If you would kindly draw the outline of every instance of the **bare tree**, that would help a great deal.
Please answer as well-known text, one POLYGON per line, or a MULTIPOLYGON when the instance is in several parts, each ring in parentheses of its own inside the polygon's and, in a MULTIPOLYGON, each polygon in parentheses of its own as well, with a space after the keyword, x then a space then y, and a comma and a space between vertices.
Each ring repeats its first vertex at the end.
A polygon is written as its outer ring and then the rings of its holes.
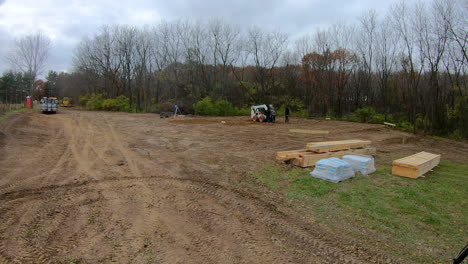
POLYGON ((331 54, 332 66, 336 74, 330 82, 335 84, 334 91, 337 96, 330 96, 330 100, 334 99, 335 103, 334 111, 336 115, 341 116, 343 112, 343 103, 347 95, 350 78, 355 69, 357 60, 356 56, 352 48, 352 41, 355 34, 355 27, 341 24, 331 26, 330 33, 332 44, 335 50, 331 54))
POLYGON ((218 62, 218 55, 221 62, 222 66, 221 76, 222 80, 221 87, 221 96, 224 96, 227 83, 227 75, 228 67, 232 65, 238 59, 234 56, 234 46, 239 39, 240 34, 240 30, 237 26, 233 26, 225 23, 221 21, 214 21, 214 26, 210 27, 212 28, 211 32, 215 41, 215 53, 217 56, 214 56, 215 59, 214 64, 216 67, 218 62))
POLYGON ((468 22, 466 18, 466 14, 468 11, 468 1, 464 0, 438 0, 433 3, 436 9, 443 12, 438 12, 438 13, 444 21, 447 28, 449 32, 448 36, 450 40, 457 44, 460 50, 461 56, 460 60, 463 64, 468 65, 468 57, 467 53, 468 45, 468 22))
POLYGON ((313 42, 314 38, 311 34, 307 34, 297 39, 294 43, 294 53, 296 54, 291 54, 291 56, 296 56, 297 61, 294 62, 298 64, 302 63, 301 62, 301 59, 307 54, 311 53, 314 51, 313 42))
MULTIPOLYGON (((377 15, 375 10, 371 10, 363 14, 359 19, 360 25, 360 29, 357 35, 356 48, 360 56, 360 69, 358 72, 359 79, 358 85, 355 86, 355 100, 358 107, 362 106, 361 105, 361 93, 372 95, 371 90, 372 82, 372 78, 374 59, 374 51, 373 47, 375 40, 376 36, 377 20, 377 15)), ((368 100, 372 100, 372 98, 367 98, 368 100)))
MULTIPOLYGON (((47 61, 49 53, 51 43, 49 37, 39 32, 31 35, 27 35, 15 40, 15 46, 13 49, 6 57, 7 62, 9 63, 11 67, 26 74, 30 75, 33 80, 43 71, 47 61)), ((33 86, 31 84, 30 91, 32 93, 33 86)))
POLYGON ((389 22, 391 18, 387 17, 383 20, 382 20, 377 28, 376 35, 376 40, 372 48, 374 49, 375 57, 375 67, 378 79, 378 89, 383 105, 385 115, 385 119, 387 119, 387 115, 389 111, 389 98, 391 94, 389 90, 389 80, 397 62, 396 59, 397 58, 396 54, 398 47, 398 39, 396 33, 392 28, 389 22))
MULTIPOLYGON (((424 55, 423 57, 419 51, 419 65, 417 62, 417 57, 418 53, 417 48, 417 23, 421 21, 415 21, 414 14, 418 12, 417 7, 410 9, 406 3, 403 1, 393 6, 392 5, 391 13, 393 24, 398 33, 399 37, 402 42, 404 48, 401 54, 401 64, 402 68, 405 73, 405 76, 407 88, 407 95, 402 99, 408 101, 409 103, 408 115, 411 122, 415 125, 418 103, 420 80, 424 64, 424 55)), ((414 127, 414 132, 416 131, 414 127)))
POLYGON ((278 31, 270 32, 265 32, 257 27, 252 27, 248 33, 249 49, 252 54, 257 73, 256 76, 257 81, 260 85, 259 90, 260 91, 257 95, 260 100, 264 101, 271 89, 273 89, 275 85, 275 69, 286 47, 287 35, 278 31))

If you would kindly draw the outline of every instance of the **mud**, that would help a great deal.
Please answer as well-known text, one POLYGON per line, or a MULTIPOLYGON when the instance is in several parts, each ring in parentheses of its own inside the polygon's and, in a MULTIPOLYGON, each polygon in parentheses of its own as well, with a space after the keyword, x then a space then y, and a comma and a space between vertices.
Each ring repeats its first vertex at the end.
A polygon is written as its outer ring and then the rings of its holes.
POLYGON ((256 181, 246 174, 274 161, 274 152, 302 148, 310 141, 358 138, 372 140, 378 150, 377 163, 386 164, 393 158, 424 150, 440 154, 447 159, 466 162, 466 143, 441 144, 434 139, 415 136, 376 125, 314 120, 293 120, 289 123, 261 124, 248 121, 245 117, 231 118, 184 117, 179 120, 160 119, 158 115, 78 111, 67 110, 55 115, 42 115, 38 113, 21 113, 12 116, 0 126, 0 263, 68 263, 72 261, 84 263, 387 263, 393 262, 380 253, 367 250, 365 245, 356 245, 340 240, 339 234, 328 233, 300 214, 286 202, 263 191, 256 181), (290 128, 330 130, 328 135, 300 135, 287 133, 290 128))

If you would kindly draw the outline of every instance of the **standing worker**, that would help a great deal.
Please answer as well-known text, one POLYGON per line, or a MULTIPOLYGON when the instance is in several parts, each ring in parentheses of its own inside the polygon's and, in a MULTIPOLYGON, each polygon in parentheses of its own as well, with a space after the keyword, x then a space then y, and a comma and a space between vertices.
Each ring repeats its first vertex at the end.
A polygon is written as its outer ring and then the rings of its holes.
POLYGON ((270 106, 268 105, 266 105, 266 122, 271 122, 271 115, 270 106))
POLYGON ((285 110, 285 123, 288 123, 289 121, 289 115, 290 111, 288 107, 286 107, 285 110))

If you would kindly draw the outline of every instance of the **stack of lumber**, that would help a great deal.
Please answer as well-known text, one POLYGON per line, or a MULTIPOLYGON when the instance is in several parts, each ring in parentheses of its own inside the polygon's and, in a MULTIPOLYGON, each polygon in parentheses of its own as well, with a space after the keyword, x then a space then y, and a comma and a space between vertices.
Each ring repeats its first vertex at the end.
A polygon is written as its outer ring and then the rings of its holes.
POLYGON ((440 159, 441 155, 434 154, 426 152, 419 152, 419 153, 393 161, 392 174, 400 176, 412 178, 416 178, 421 176, 432 169, 440 163, 440 159))
POLYGON ((352 154, 368 156, 375 156, 375 148, 370 147, 371 141, 359 140, 344 140, 342 141, 336 141, 318 142, 308 143, 305 149, 277 152, 276 155, 276 160, 289 162, 300 167, 308 167, 315 166, 316 162, 322 159, 333 157, 338 157, 340 158, 344 155, 352 154))

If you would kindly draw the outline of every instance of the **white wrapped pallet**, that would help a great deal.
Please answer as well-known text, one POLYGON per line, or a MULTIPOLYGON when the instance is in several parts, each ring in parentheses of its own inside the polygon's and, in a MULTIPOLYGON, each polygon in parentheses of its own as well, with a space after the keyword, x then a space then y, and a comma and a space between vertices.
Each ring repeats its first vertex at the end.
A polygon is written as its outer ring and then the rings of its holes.
POLYGON ((336 183, 343 181, 350 178, 354 176, 354 172, 350 164, 338 158, 334 157, 320 160, 316 163, 315 168, 310 174, 313 177, 325 180, 336 183))
POLYGON ((342 160, 350 164, 355 172, 358 172, 364 175, 367 175, 372 173, 376 171, 374 163, 374 158, 366 157, 355 155, 345 155, 342 160))

